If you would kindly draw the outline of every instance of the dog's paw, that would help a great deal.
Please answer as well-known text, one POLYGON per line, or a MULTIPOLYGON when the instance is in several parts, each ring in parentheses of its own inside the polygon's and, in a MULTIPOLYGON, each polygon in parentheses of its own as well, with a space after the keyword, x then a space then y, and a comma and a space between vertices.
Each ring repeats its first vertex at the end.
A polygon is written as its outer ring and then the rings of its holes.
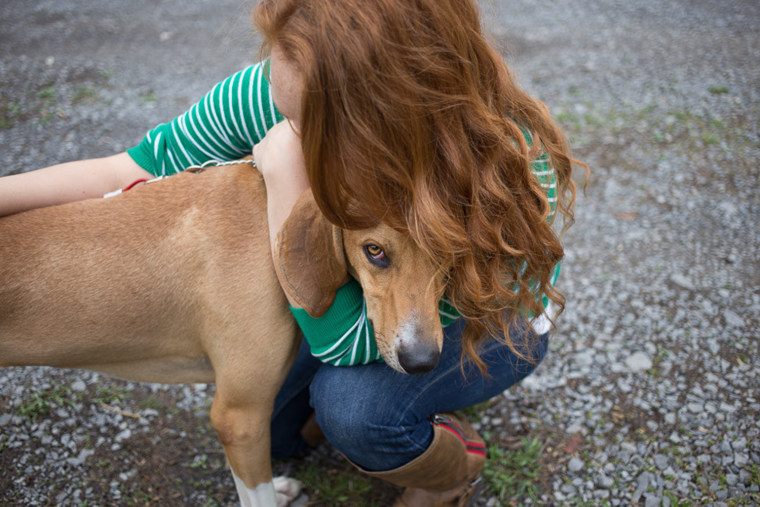
POLYGON ((273 477, 273 481, 278 507, 285 507, 298 497, 302 489, 303 485, 300 481, 283 476, 273 477))

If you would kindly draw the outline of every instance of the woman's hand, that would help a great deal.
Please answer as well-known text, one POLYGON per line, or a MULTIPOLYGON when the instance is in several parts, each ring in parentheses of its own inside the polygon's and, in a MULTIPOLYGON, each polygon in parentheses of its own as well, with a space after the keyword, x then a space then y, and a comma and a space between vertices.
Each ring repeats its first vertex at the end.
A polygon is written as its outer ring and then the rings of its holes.
POLYGON ((284 121, 272 127, 261 142, 253 147, 253 154, 258 169, 264 177, 267 190, 268 209, 270 233, 273 239, 290 213, 295 203, 301 195, 309 186, 300 137, 288 121, 284 121))
POLYGON ((308 187, 305 165, 299 133, 294 128, 289 121, 283 121, 270 129, 262 141, 253 147, 253 155, 259 170, 264 177, 268 187, 270 183, 284 183, 289 182, 298 183, 302 186, 301 191, 308 187))

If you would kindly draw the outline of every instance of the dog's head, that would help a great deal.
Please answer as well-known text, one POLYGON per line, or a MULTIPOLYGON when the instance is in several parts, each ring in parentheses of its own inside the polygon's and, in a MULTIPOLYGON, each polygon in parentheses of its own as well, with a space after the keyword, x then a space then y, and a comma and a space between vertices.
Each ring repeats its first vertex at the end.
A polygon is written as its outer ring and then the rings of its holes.
POLYGON ((385 225, 363 230, 342 230, 329 223, 321 214, 309 190, 300 198, 279 234, 274 261, 280 281, 290 297, 314 317, 322 316, 332 304, 336 292, 346 281, 349 274, 361 283, 367 306, 367 315, 371 322, 379 350, 388 365, 403 373, 423 374, 431 370, 437 365, 443 341, 443 334, 437 305, 444 291, 443 278, 430 258, 406 235, 385 225))

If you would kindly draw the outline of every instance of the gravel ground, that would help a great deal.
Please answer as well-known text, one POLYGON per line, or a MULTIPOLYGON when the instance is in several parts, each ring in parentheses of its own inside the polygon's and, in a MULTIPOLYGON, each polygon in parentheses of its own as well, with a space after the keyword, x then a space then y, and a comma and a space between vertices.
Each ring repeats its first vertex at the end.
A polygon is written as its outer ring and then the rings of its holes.
MULTIPOLYGON (((545 101, 570 135, 577 157, 592 166, 593 176, 578 204, 577 223, 566 236, 567 254, 560 285, 569 300, 549 355, 535 375, 476 412, 477 422, 495 445, 517 449, 521 436, 540 440, 535 499, 516 492, 501 499, 492 492, 480 504, 603 505, 760 505, 760 372, 757 331, 760 318, 760 214, 760 52, 760 4, 753 0, 610 1, 483 1, 490 26, 523 85, 545 101)), ((180 112, 220 79, 256 58, 256 46, 247 22, 247 4, 237 1, 133 0, 128 12, 118 0, 35 2, 7 0, 0 5, 0 174, 22 171, 65 160, 110 154, 135 144, 149 127, 180 112)), ((92 373, 13 368, 0 371, 0 504, 226 504, 236 499, 206 414, 214 386, 168 386, 125 383, 92 373)), ((324 445, 302 461, 329 459, 333 451, 324 445)), ((375 483, 381 503, 395 492, 375 483)), ((277 464, 279 472, 298 470, 298 461, 277 464)))

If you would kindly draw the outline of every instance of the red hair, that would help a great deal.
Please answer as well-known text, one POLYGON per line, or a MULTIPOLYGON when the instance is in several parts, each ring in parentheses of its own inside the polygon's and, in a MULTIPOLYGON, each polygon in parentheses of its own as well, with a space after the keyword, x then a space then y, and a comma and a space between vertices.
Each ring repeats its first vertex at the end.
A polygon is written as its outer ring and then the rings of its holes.
POLYGON ((301 72, 303 83, 301 131, 309 181, 318 205, 330 221, 344 228, 364 228, 382 222, 407 232, 439 265, 448 278, 447 295, 467 322, 462 350, 482 368, 476 346, 486 336, 499 336, 519 355, 526 356, 528 347, 516 348, 508 333, 509 325, 521 316, 540 314, 545 310, 536 294, 545 294, 562 310, 565 298, 549 282, 554 267, 563 256, 563 249, 550 221, 551 209, 546 193, 532 172, 531 165, 542 151, 548 153, 557 179, 557 211, 572 224, 575 187, 571 175, 573 162, 565 139, 543 104, 519 89, 508 67, 482 34, 477 7, 469 0, 262 0, 255 8, 254 19, 269 47, 276 45, 301 72), (526 132, 531 135, 532 147, 526 141, 526 132))

